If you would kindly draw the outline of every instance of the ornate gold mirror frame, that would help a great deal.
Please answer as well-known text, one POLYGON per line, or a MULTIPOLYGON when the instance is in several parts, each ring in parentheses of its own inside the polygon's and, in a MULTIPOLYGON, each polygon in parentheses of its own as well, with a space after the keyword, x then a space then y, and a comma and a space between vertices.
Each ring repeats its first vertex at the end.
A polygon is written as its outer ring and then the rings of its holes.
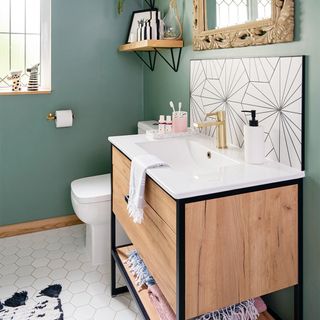
POLYGON ((250 22, 243 24, 219 29, 207 30, 207 23, 206 0, 193 0, 193 49, 198 51, 201 50, 250 46, 277 43, 294 41, 294 0, 272 0, 272 18, 264 20, 250 22))

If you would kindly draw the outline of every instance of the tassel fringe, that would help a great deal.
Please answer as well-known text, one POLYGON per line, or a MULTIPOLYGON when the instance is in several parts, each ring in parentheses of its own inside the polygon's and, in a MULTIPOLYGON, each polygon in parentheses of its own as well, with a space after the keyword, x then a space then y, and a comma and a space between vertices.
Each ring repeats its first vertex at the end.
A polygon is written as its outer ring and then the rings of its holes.
POLYGON ((144 286, 151 286, 155 284, 155 280, 154 279, 149 272, 146 266, 136 250, 133 250, 129 255, 127 260, 125 262, 128 266, 130 271, 135 277, 136 282, 135 283, 138 287, 140 289, 144 286))
POLYGON ((204 315, 199 318, 196 319, 199 320, 257 320, 259 316, 259 313, 254 303, 254 299, 250 299, 239 304, 234 305, 226 308, 220 309, 214 312, 208 313, 204 315))

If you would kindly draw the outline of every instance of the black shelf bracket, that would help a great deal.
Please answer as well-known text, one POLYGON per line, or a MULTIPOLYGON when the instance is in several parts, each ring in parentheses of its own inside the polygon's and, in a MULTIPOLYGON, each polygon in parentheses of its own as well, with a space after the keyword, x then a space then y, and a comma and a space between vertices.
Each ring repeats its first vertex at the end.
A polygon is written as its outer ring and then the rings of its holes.
POLYGON ((155 47, 155 52, 168 64, 173 71, 177 72, 179 69, 181 57, 182 48, 178 48, 179 52, 178 53, 178 57, 176 61, 174 53, 174 48, 170 48, 171 58, 171 62, 156 48, 155 47))
POLYGON ((148 51, 148 62, 138 51, 134 51, 135 53, 144 64, 152 71, 154 71, 156 62, 157 52, 153 52, 153 57, 151 51, 148 51))
POLYGON ((180 64, 182 48, 177 48, 179 50, 178 55, 179 56, 175 57, 174 50, 175 48, 170 48, 170 53, 171 61, 167 58, 161 52, 158 48, 154 48, 154 51, 148 51, 148 59, 147 59, 138 51, 134 51, 135 53, 144 64, 152 71, 156 70, 155 69, 157 55, 159 55, 169 66, 174 72, 178 72, 180 64))
POLYGON ((155 0, 145 0, 146 3, 150 8, 152 11, 155 7, 155 0))

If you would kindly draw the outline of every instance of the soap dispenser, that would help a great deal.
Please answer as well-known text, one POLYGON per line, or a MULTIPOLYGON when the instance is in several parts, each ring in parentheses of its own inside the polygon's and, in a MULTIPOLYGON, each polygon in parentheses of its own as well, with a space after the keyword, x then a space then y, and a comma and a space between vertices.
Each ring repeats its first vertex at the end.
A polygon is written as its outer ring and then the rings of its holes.
POLYGON ((245 161, 250 164, 263 164, 265 159, 264 131, 263 127, 259 126, 259 122, 256 118, 256 110, 252 110, 248 111, 244 109, 242 112, 251 114, 251 118, 248 125, 244 125, 244 149, 245 161))

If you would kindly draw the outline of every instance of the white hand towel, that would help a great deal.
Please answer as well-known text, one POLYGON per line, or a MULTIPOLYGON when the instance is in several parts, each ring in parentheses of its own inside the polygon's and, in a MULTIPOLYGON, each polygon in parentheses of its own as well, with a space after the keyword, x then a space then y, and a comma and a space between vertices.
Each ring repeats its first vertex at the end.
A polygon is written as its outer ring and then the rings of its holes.
POLYGON ((160 167, 167 165, 165 163, 155 156, 148 154, 134 157, 131 164, 130 180, 128 205, 127 207, 130 217, 132 217, 135 223, 141 224, 143 220, 143 210, 145 205, 144 196, 145 188, 146 172, 148 169, 160 167))

